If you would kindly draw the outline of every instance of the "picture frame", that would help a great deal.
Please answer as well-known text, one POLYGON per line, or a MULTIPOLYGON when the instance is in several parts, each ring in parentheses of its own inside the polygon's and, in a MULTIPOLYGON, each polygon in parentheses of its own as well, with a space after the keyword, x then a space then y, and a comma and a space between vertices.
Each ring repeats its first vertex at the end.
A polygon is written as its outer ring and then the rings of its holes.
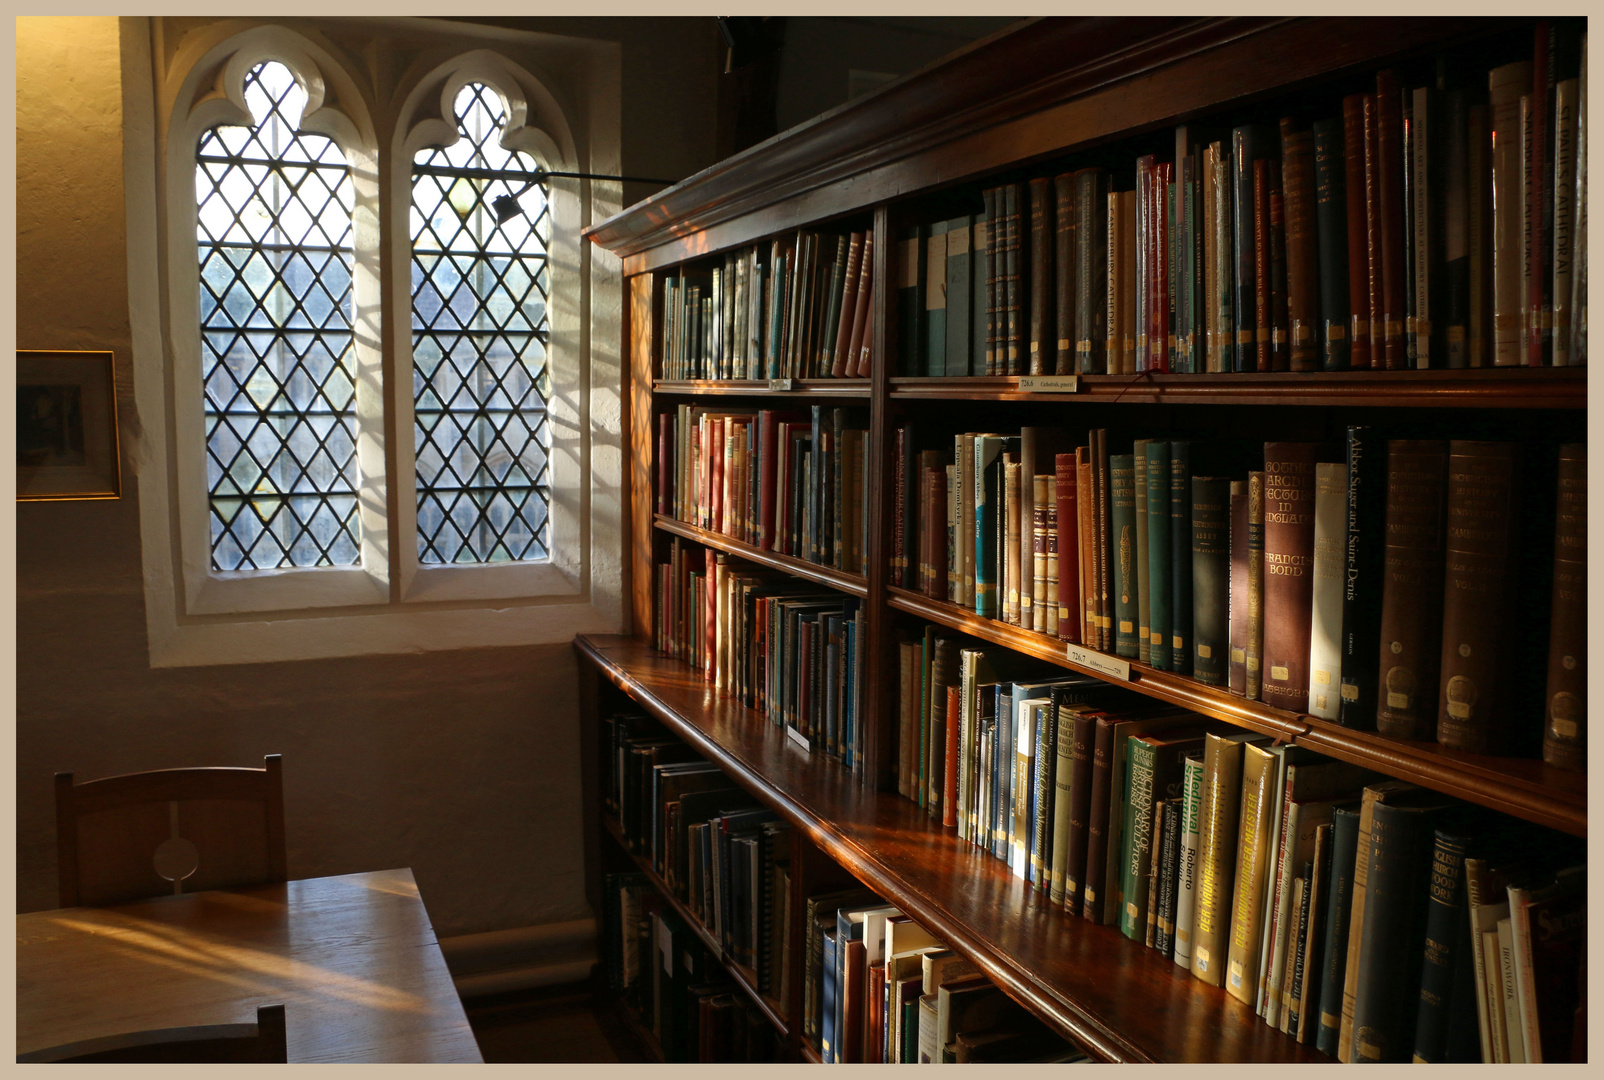
POLYGON ((121 492, 120 457, 112 351, 17 350, 17 501, 117 499, 121 492))

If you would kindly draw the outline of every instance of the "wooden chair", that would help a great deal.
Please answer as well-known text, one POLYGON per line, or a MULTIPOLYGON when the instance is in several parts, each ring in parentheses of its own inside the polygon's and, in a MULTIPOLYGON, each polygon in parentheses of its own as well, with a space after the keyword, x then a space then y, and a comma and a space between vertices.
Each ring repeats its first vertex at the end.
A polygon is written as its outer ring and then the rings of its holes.
POLYGON ((287 1063, 287 1041, 284 1006, 277 1004, 258 1008, 256 1023, 207 1025, 141 1031, 90 1039, 16 1056, 18 1063, 287 1063))
POLYGON ((100 905, 167 894, 287 880, 280 754, 265 757, 265 768, 200 768, 164 770, 124 775, 74 785, 73 773, 56 773, 59 896, 61 906, 100 905))

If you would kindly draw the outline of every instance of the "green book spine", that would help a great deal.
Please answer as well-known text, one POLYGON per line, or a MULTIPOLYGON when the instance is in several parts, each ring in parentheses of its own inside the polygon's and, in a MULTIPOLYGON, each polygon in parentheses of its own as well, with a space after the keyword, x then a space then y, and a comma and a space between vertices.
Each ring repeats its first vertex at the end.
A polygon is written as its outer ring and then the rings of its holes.
POLYGON ((1052 838, 1049 883, 1049 899, 1055 906, 1064 903, 1073 797, 1075 717, 1072 711, 1060 705, 1056 719, 1055 766, 1053 775, 1052 838))
POLYGON ((1148 887, 1152 816, 1153 775, 1156 756, 1155 747, 1136 736, 1130 736, 1127 745, 1127 793, 1124 805, 1125 823, 1121 857, 1122 901, 1119 923, 1121 932, 1133 940, 1145 941, 1146 923, 1145 918, 1148 887))
POLYGON ((1332 846, 1333 850, 1326 913, 1326 931, 1322 965, 1316 1045, 1321 1052, 1333 1057, 1337 1055, 1341 1021, 1341 1006, 1346 970, 1355 864, 1358 849, 1359 807, 1355 805, 1333 808, 1332 846))
POLYGON ((1150 572, 1150 538, 1148 489, 1149 475, 1147 464, 1147 447, 1150 440, 1138 438, 1133 447, 1136 565, 1137 587, 1137 629, 1138 661, 1150 664, 1151 649, 1150 634, 1151 583, 1150 572))
POLYGON ((1171 581, 1170 443, 1166 441, 1148 441, 1145 447, 1147 480, 1146 484, 1148 541, 1149 628, 1150 634, 1149 663, 1158 670, 1170 670, 1172 653, 1169 644, 1170 637, 1171 581))
POLYGON ((1193 677, 1206 685, 1226 686, 1228 670, 1229 572, 1229 479, 1194 477, 1192 481, 1192 508, 1193 634, 1193 677))
POLYGON ((1133 454, 1110 455, 1111 537, 1111 552, 1114 558, 1114 582, 1115 649, 1117 656, 1137 658, 1137 590, 1134 497, 1133 454))
POLYGON ((1171 585, 1170 626, 1171 664, 1169 670, 1184 673, 1192 671, 1192 619, 1193 615, 1190 442, 1175 439, 1170 444, 1170 497, 1171 585))
POLYGON ((946 374, 947 354, 946 338, 947 274, 947 222, 940 222, 921 228, 924 251, 921 261, 926 277, 923 293, 925 330, 919 375, 940 376, 946 374))

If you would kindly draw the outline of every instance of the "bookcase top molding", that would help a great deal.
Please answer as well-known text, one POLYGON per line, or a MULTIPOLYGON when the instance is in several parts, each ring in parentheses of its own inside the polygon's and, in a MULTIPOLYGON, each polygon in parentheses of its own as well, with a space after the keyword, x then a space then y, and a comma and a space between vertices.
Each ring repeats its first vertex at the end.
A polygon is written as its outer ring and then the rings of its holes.
POLYGON ((1258 17, 1192 18, 1168 17, 1041 17, 1022 21, 712 166, 585 230, 587 239, 624 257, 629 274, 724 249, 779 231, 1040 160, 1115 136, 1155 129, 1342 72, 1494 31, 1505 19, 1416 17, 1378 19, 1258 17))

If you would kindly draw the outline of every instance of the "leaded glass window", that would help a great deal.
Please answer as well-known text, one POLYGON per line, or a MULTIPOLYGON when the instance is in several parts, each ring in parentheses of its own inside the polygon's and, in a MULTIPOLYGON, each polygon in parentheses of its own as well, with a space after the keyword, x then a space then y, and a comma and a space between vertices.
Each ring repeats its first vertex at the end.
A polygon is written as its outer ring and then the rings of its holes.
POLYGON ((200 318, 212 566, 216 571, 354 565, 360 558, 352 308, 352 180, 345 156, 330 138, 296 131, 308 97, 283 64, 268 61, 253 68, 244 79, 244 95, 254 126, 218 126, 200 136, 196 158, 200 318))
POLYGON ((506 119, 502 98, 485 84, 469 83, 453 102, 462 137, 450 147, 423 149, 414 158, 412 190, 412 259, 414 388, 418 555, 424 564, 491 563, 546 559, 549 549, 547 316, 549 216, 545 184, 527 182, 538 166, 532 156, 501 146, 506 119))

